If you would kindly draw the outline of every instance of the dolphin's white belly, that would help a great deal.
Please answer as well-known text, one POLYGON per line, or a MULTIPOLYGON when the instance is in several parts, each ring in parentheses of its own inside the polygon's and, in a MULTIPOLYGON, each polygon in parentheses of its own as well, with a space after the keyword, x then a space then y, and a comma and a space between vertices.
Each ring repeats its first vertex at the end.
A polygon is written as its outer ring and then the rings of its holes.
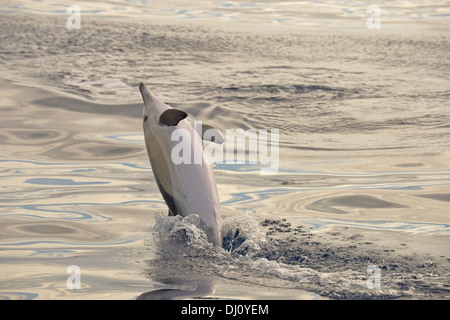
MULTIPOLYGON (((172 185, 175 198, 185 198, 185 201, 179 206, 182 206, 184 215, 193 213, 198 214, 202 221, 208 226, 221 225, 221 219, 218 193, 214 175, 210 163, 208 163, 201 142, 200 145, 194 146, 201 149, 192 151, 201 153, 201 163, 196 164, 193 159, 189 164, 182 163, 174 166, 173 184, 172 185)), ((189 132, 191 136, 196 135, 200 142, 202 138, 195 132, 189 132)), ((172 142, 172 147, 176 146, 177 142, 172 142)), ((180 127, 183 128, 182 124, 180 127)))

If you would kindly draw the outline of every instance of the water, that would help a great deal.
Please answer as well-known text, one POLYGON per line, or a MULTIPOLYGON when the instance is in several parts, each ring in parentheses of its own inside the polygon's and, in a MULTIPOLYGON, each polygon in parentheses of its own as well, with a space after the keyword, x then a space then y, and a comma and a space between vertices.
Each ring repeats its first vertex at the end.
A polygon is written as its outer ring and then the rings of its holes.
POLYGON ((77 2, 83 11, 80 30, 67 30, 67 7, 45 2, 16 3, 7 1, 0 4, 0 75, 1 79, 0 120, 0 216, 0 296, 6 299, 137 299, 182 298, 257 299, 398 298, 431 299, 449 297, 449 231, 448 204, 450 200, 449 141, 449 70, 448 3, 439 0, 425 7, 415 2, 381 3, 381 30, 371 30, 366 27, 366 2, 329 3, 243 2, 204 2, 195 5, 182 2, 142 1, 77 2), (142 104, 137 84, 144 80, 160 99, 223 131, 227 129, 278 129, 280 133, 280 167, 276 175, 260 175, 259 166, 247 164, 216 164, 215 171, 224 219, 224 248, 212 248, 192 218, 166 217, 167 209, 156 187, 145 150, 141 125, 142 104), (67 266, 78 265, 81 271, 81 289, 69 289, 67 266), (371 289, 367 281, 374 280, 373 265, 380 271, 380 288, 371 289))

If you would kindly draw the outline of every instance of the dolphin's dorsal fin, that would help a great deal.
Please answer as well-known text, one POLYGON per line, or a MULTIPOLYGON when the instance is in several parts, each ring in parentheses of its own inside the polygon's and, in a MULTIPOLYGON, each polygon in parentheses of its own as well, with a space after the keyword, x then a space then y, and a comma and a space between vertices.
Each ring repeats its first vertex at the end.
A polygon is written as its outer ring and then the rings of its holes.
POLYGON ((176 109, 167 109, 160 115, 159 122, 168 126, 177 126, 180 121, 184 119, 188 116, 186 112, 176 109))
POLYGON ((220 132, 220 131, 209 125, 205 124, 202 123, 202 139, 205 140, 217 143, 218 144, 222 144, 223 142, 223 138, 220 132))

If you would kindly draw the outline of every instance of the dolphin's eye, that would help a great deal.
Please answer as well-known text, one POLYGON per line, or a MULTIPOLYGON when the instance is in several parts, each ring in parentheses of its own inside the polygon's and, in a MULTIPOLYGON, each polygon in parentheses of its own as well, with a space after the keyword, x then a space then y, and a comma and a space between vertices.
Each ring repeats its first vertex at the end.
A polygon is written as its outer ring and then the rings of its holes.
POLYGON ((148 115, 144 115, 143 121, 146 122, 148 119, 148 115))

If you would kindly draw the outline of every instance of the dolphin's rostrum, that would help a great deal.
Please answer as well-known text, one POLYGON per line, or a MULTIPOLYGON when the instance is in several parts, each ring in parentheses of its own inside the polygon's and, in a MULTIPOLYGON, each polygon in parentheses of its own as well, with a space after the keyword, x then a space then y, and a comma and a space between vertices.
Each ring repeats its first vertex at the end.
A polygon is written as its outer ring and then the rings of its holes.
POLYGON ((221 215, 217 187, 212 169, 203 149, 202 138, 194 127, 192 116, 182 111, 174 109, 160 101, 155 97, 144 83, 140 83, 139 88, 144 102, 143 119, 143 127, 146 146, 154 176, 158 187, 169 209, 169 214, 185 216, 192 214, 197 214, 201 220, 201 224, 210 241, 214 244, 220 246, 222 245, 221 227, 221 215), (192 141, 192 148, 201 148, 193 152, 201 152, 202 158, 200 162, 196 162, 175 164, 172 160, 172 149, 178 143, 170 138, 175 130, 180 130, 182 137, 188 141, 192 141))

